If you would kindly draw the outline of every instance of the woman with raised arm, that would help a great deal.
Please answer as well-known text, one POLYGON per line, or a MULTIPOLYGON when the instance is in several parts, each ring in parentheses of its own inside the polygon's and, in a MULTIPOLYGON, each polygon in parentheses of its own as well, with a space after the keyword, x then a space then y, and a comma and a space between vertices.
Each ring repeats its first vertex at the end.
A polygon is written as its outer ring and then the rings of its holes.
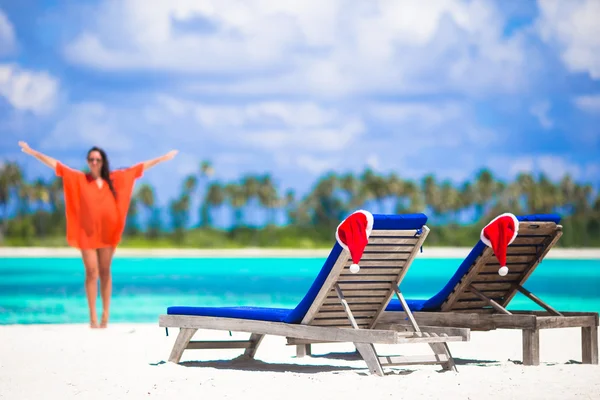
POLYGON ((19 145, 24 153, 31 155, 54 170, 57 176, 62 177, 65 202, 66 218, 66 236, 68 244, 80 250, 85 268, 85 284, 90 316, 90 327, 95 328, 106 328, 108 323, 112 284, 110 268, 115 249, 119 243, 124 229, 135 180, 141 177, 146 170, 164 161, 171 160, 178 152, 174 150, 155 159, 139 163, 129 168, 111 171, 106 153, 98 147, 91 148, 86 155, 90 172, 86 173, 70 168, 55 159, 34 150, 27 143, 20 141, 19 145), (100 325, 98 323, 96 305, 99 278, 103 309, 100 325))

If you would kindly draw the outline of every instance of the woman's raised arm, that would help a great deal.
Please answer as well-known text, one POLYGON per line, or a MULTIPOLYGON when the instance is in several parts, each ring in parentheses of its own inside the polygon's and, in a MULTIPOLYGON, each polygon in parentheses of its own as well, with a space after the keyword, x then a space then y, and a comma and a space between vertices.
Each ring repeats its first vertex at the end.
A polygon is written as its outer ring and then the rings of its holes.
POLYGON ((18 143, 24 153, 28 154, 34 157, 40 161, 44 164, 53 169, 57 169, 56 168, 58 161, 55 159, 33 149, 24 141, 19 141, 18 143))
POLYGON ((162 162, 170 160, 174 158, 174 156, 179 152, 176 150, 172 150, 164 155, 150 160, 148 160, 142 163, 143 165, 144 171, 162 162))

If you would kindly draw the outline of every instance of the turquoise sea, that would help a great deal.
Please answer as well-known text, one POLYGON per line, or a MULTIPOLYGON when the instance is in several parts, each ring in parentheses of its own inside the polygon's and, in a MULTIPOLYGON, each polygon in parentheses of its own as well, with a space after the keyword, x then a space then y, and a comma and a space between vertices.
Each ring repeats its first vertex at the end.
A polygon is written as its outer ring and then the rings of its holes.
MULTIPOLYGON (((159 314, 165 313, 168 306, 181 305, 216 306, 245 305, 283 307, 293 308, 302 298, 322 266, 325 258, 122 258, 113 261, 113 293, 111 305, 111 322, 144 322, 157 323, 159 314)), ((81 260, 77 258, 2 258, 0 262, 0 324, 65 323, 84 323, 89 320, 84 288, 84 272, 81 260)), ((524 286, 557 309, 564 311, 600 311, 600 260, 580 260, 546 259, 536 270, 524 286)), ((462 260, 458 259, 437 259, 417 258, 400 287, 407 298, 429 298, 445 284, 462 260)), ((511 302, 509 309, 541 309, 519 293, 511 302)), ((98 301, 99 313, 102 304, 98 301)))

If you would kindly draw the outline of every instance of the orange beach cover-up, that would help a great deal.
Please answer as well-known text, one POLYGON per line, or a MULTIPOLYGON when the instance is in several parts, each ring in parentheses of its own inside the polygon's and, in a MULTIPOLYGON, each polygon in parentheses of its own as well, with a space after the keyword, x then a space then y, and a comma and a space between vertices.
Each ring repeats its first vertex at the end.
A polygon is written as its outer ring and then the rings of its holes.
POLYGON ((77 170, 72 169, 57 161, 55 173, 58 177, 62 177, 65 202, 66 218, 66 237, 69 245, 79 249, 95 249, 107 247, 116 247, 120 241, 124 229, 135 180, 143 176, 144 168, 143 163, 137 164, 132 167, 111 172, 111 179, 117 195, 115 199, 107 183, 103 183, 102 187, 98 187, 96 181, 89 175, 77 170))

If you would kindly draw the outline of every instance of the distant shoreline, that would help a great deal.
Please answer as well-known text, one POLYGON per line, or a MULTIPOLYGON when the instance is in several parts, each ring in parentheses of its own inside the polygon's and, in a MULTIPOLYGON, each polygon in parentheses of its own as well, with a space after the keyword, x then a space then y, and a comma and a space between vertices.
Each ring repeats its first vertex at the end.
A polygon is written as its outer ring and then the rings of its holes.
MULTIPOLYGON (((331 249, 289 249, 267 248, 219 249, 186 249, 170 248, 152 249, 118 248, 115 257, 146 258, 252 258, 290 257, 299 258, 327 257, 331 249)), ((75 249, 67 247, 0 247, 0 257, 44 258, 61 257, 80 257, 80 253, 75 249)), ((600 259, 600 248, 554 248, 547 254, 546 259, 600 259)), ((435 247, 423 246, 423 252, 418 252, 418 258, 465 258, 472 248, 462 247, 435 247)))

